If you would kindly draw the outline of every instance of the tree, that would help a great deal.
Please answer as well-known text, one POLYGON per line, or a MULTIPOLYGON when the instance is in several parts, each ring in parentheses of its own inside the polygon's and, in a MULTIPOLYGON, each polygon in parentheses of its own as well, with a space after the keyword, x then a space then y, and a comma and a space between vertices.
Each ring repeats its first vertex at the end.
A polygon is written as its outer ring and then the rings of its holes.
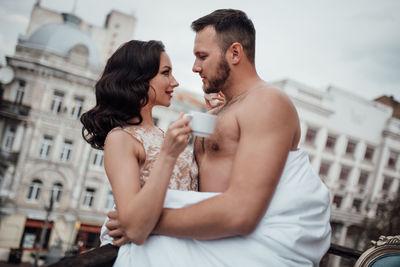
POLYGON ((371 240, 378 240, 381 235, 387 236, 400 235, 400 197, 398 194, 395 198, 380 202, 377 207, 376 216, 373 218, 365 218, 362 225, 363 230, 356 242, 355 242, 357 247, 359 243, 362 246, 364 250, 371 246, 371 240))

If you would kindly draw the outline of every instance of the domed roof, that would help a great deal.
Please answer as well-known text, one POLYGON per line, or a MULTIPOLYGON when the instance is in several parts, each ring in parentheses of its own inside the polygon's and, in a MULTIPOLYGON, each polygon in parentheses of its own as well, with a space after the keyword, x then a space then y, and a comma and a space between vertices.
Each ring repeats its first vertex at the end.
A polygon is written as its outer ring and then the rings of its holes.
POLYGON ((71 50, 78 45, 86 47, 88 52, 88 61, 89 65, 94 66, 99 66, 99 59, 97 49, 92 40, 88 35, 78 29, 76 25, 67 22, 62 24, 48 24, 41 27, 32 34, 28 39, 23 41, 24 45, 38 49, 42 49, 51 53, 66 57, 68 57, 71 50))

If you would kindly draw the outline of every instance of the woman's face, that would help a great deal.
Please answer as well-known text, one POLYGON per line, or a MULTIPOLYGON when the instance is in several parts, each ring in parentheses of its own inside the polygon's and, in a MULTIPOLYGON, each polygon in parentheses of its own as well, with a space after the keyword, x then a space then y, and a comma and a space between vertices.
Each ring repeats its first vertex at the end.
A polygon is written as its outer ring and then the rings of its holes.
POLYGON ((165 52, 162 52, 160 58, 160 63, 159 70, 156 76, 150 80, 149 97, 149 103, 152 103, 154 105, 159 105, 169 107, 170 103, 175 86, 176 88, 179 84, 175 79, 172 74, 172 66, 170 60, 168 56, 165 52))

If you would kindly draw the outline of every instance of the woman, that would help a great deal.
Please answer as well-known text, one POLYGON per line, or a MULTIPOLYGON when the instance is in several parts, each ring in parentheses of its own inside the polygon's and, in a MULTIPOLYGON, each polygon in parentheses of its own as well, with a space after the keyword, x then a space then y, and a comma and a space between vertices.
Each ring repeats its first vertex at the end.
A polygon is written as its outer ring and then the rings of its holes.
POLYGON ((104 149, 104 164, 106 173, 112 187, 116 205, 121 214, 119 218, 127 236, 137 244, 142 244, 151 232, 159 218, 162 210, 167 188, 182 190, 197 190, 198 185, 197 176, 197 166, 190 151, 186 149, 191 129, 188 125, 189 119, 180 119, 171 125, 165 134, 155 126, 152 117, 152 108, 158 105, 169 107, 174 89, 179 85, 173 76, 171 63, 162 43, 157 41, 144 42, 133 40, 121 46, 108 60, 103 73, 96 85, 96 106, 81 116, 83 127, 82 133, 85 140, 96 149, 104 149))

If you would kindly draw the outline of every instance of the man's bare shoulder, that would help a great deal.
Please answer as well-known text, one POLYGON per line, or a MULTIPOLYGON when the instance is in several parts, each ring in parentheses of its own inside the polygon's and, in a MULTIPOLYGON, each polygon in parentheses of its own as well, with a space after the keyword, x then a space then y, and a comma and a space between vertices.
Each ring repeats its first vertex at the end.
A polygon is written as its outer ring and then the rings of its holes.
POLYGON ((290 144, 289 149, 297 148, 300 130, 300 125, 298 115, 295 106, 287 95, 280 90, 267 84, 262 84, 262 85, 254 88, 249 91, 246 97, 242 102, 240 108, 237 113, 237 121, 241 130, 249 132, 253 134, 261 134, 260 136, 271 138, 271 134, 276 137, 276 140, 284 140, 282 144, 290 144))
POLYGON ((281 90, 267 83, 263 82, 249 91, 247 95, 243 100, 243 107, 246 108, 253 107, 258 110, 263 111, 280 111, 282 110, 295 111, 295 108, 293 104, 288 95, 287 95, 281 90))

